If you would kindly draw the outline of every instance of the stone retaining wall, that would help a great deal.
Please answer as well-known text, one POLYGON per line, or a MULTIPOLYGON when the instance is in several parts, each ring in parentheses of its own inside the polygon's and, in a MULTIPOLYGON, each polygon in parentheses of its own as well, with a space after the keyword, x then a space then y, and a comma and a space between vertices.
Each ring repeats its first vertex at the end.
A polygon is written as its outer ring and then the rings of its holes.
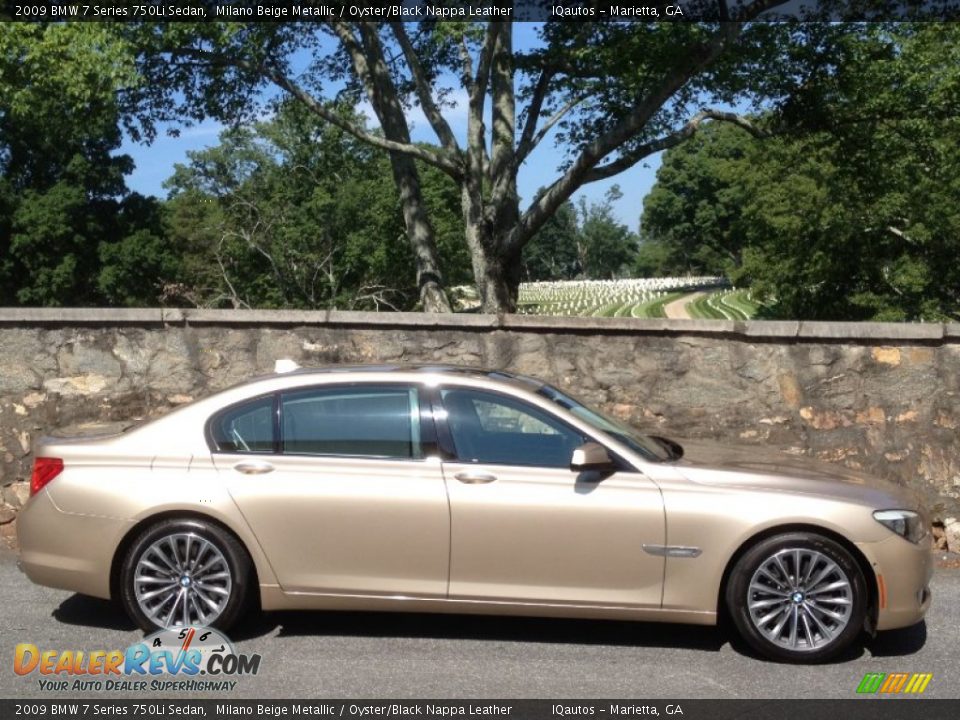
POLYGON ((804 454, 897 478, 922 489, 934 514, 955 536, 960 527, 951 520, 960 516, 960 324, 912 324, 696 321, 349 312, 51 309, 0 309, 0 520, 8 534, 17 510, 27 498, 32 446, 38 436, 64 426, 156 415, 210 392, 269 371, 277 358, 290 357, 305 365, 380 362, 439 362, 499 368, 534 375, 566 388, 645 429, 669 435, 774 444, 791 453, 804 454))

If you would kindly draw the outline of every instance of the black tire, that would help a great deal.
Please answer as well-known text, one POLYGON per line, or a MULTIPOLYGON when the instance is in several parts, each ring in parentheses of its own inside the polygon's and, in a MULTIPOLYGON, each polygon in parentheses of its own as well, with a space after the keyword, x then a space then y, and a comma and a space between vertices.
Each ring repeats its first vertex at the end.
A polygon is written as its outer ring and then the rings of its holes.
MULTIPOLYGON (((158 541, 167 541, 158 546, 169 548, 172 540, 174 553, 178 558, 184 554, 195 557, 194 566, 190 566, 189 557, 184 560, 184 566, 196 572, 205 570, 212 575, 229 574, 224 578, 218 578, 216 593, 208 586, 202 591, 206 597, 222 605, 217 611, 200 602, 199 596, 191 598, 192 608, 198 610, 196 623, 190 610, 187 615, 190 624, 201 624, 225 631, 234 625, 248 607, 251 595, 252 563, 244 547, 233 535, 214 523, 196 519, 167 519, 149 527, 135 539, 124 557, 120 572, 120 600, 126 612, 137 625, 150 633, 165 626, 156 616, 152 617, 145 612, 137 595, 137 584, 142 588, 150 587, 142 582, 135 582, 138 564, 145 559, 158 567, 162 566, 155 553, 158 541), (199 612, 208 612, 207 621, 200 622, 199 612), (206 550, 206 556, 197 559, 201 546, 206 550), (213 556, 213 561, 203 559, 213 556), (202 543, 209 543, 212 549, 202 543)), ((183 613, 178 611, 171 625, 183 625, 183 613)), ((197 577, 195 591, 206 582, 197 577)), ((166 574, 173 576, 173 568, 163 567, 166 574)), ((171 577, 169 583, 179 585, 175 580, 171 577)), ((170 591, 180 591, 178 586, 170 591)), ((184 606, 189 605, 184 597, 184 606)))
POLYGON ((741 556, 731 571, 725 590, 725 599, 730 618, 742 638, 758 654, 777 661, 796 663, 814 663, 827 661, 851 647, 863 630, 868 603, 867 585, 859 564, 847 549, 832 539, 814 533, 793 532, 771 537, 759 542, 741 556), (829 573, 817 583, 812 583, 822 571, 829 573), (800 572, 792 572, 798 557, 800 572), (784 626, 777 628, 782 619, 784 626))

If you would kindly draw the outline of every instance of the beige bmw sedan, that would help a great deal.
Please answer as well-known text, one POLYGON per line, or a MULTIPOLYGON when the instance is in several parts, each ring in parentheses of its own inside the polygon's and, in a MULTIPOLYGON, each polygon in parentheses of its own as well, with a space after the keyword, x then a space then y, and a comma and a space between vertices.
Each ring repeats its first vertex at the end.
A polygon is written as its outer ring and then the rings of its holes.
POLYGON ((369 366, 295 369, 246 382, 116 435, 41 441, 36 451, 30 498, 18 520, 21 567, 33 582, 118 601, 143 629, 195 624, 226 629, 252 608, 442 612, 627 619, 713 625, 725 613, 748 644, 766 658, 802 662, 827 660, 868 633, 916 624, 929 607, 932 564, 926 517, 905 489, 841 469, 780 454, 649 437, 583 404, 563 391, 528 377, 448 366, 369 366))

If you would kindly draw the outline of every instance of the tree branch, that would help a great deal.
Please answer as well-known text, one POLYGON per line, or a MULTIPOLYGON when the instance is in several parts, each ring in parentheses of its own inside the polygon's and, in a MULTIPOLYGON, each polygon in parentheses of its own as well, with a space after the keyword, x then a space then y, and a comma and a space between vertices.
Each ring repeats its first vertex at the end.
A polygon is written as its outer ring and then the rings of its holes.
POLYGON ((401 48, 414 81, 420 105, 434 130, 444 147, 451 151, 458 151, 459 147, 456 139, 448 123, 439 110, 432 96, 432 89, 423 67, 409 38, 401 22, 391 22, 390 27, 401 48))
POLYGON ((408 155, 438 168, 455 177, 459 176, 462 171, 458 164, 444 155, 410 143, 395 142, 365 130, 345 120, 318 102, 298 85, 278 70, 269 70, 266 75, 276 84, 287 91, 305 105, 310 111, 361 141, 382 149, 408 155))
POLYGON ((170 51, 171 56, 183 56, 200 60, 211 66, 233 66, 261 76, 285 90, 309 109, 313 113, 357 139, 379 148, 408 155, 434 166, 456 177, 462 172, 458 163, 445 155, 407 142, 395 142, 370 132, 360 126, 345 119, 319 102, 285 74, 277 67, 270 67, 264 64, 255 64, 240 58, 224 56, 220 54, 186 47, 181 47, 170 51))
POLYGON ((887 232, 903 240, 909 244, 913 245, 917 245, 917 242, 902 230, 892 225, 890 225, 885 228, 887 232))
POLYGON ((759 128, 746 118, 737 114, 707 109, 697 113, 679 130, 657 139, 638 146, 615 161, 594 168, 585 175, 584 184, 611 177, 628 169, 644 158, 654 153, 674 147, 694 135, 705 120, 727 122, 738 126, 758 138, 765 138, 770 134, 759 128))
MULTIPOLYGON (((470 208, 467 212, 478 219, 483 203, 483 179, 486 175, 491 164, 488 154, 484 121, 484 106, 494 50, 501 23, 491 21, 487 26, 475 76, 465 33, 460 39, 460 53, 463 66, 463 85, 469 95, 467 124, 466 181, 462 190, 464 198, 469 198, 470 208)), ((467 240, 471 247, 474 241, 468 231, 467 240)))
POLYGON ((521 141, 516 154, 515 164, 518 168, 529 155, 539 144, 549 132, 564 116, 589 96, 585 94, 572 99, 552 116, 536 134, 525 142, 521 141))
POLYGON ((340 40, 350 57, 357 77, 363 85, 369 99, 373 104, 376 95, 372 73, 363 51, 352 30, 346 23, 339 21, 334 21, 329 23, 340 40))
MULTIPOLYGON (((491 64, 492 146, 489 170, 489 180, 491 187, 490 206, 494 213, 493 222, 499 222, 505 218, 499 216, 509 208, 502 206, 503 199, 516 195, 516 174, 513 170, 516 153, 515 142, 516 123, 515 110, 514 70, 512 48, 512 25, 504 23, 505 27, 499 30, 491 64)), ((509 223, 516 221, 516 203, 513 202, 514 216, 509 223)))
POLYGON ((473 65, 465 35, 461 35, 458 50, 461 62, 461 83, 472 100, 473 95, 474 76, 473 73, 473 65))
MULTIPOLYGON (((504 23, 491 20, 488 24, 484 43, 481 49, 475 77, 472 84, 471 101, 474 93, 478 94, 481 101, 486 91, 491 69, 494 50, 499 34, 504 23)), ((469 53, 464 35, 462 39, 462 48, 467 54, 469 59, 469 53)))
POLYGON ((473 63, 465 34, 461 34, 459 52, 462 66, 461 73, 461 82, 468 95, 467 163, 473 173, 485 175, 490 164, 485 137, 485 128, 483 120, 483 113, 486 89, 488 84, 494 46, 502 23, 490 21, 487 26, 484 42, 480 52, 476 75, 474 75, 473 63))
POLYGON ((666 74, 657 86, 639 102, 618 122, 606 132, 585 145, 569 169, 544 192, 526 211, 507 237, 507 251, 515 251, 522 247, 543 224, 586 180, 592 170, 604 157, 618 149, 639 133, 664 104, 694 76, 715 61, 739 34, 745 21, 786 0, 759 0, 746 8, 739 16, 740 22, 722 23, 706 45, 692 48, 685 61, 666 74))
POLYGON ((508 238, 508 247, 514 249, 521 247, 574 191, 582 185, 598 162, 634 137, 662 106, 695 75, 716 60, 724 50, 739 34, 744 24, 771 8, 784 4, 788 0, 757 0, 739 9, 734 18, 735 22, 723 22, 706 45, 699 48, 691 48, 690 59, 666 75, 659 86, 638 103, 622 120, 601 136, 586 145, 566 173, 556 181, 528 208, 508 238))
POLYGON ((535 133, 544 101, 551 81, 554 75, 553 71, 545 68, 541 72, 539 76, 526 112, 526 119, 518 147, 518 155, 526 146, 530 144, 535 133))

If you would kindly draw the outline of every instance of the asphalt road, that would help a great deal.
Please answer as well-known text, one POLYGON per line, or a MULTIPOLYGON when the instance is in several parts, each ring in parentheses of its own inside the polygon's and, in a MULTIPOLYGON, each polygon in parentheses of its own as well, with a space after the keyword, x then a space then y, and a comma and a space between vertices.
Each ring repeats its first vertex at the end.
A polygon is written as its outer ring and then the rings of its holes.
MULTIPOLYGON (((241 678, 230 698, 529 698, 552 699, 577 698, 661 699, 704 698, 849 698, 866 672, 934 672, 926 697, 960 698, 960 569, 938 569, 933 581, 933 604, 924 625, 883 634, 839 662, 820 666, 779 665, 753 658, 724 630, 664 624, 359 613, 271 613, 247 622, 230 634, 238 651, 263 655, 258 676, 241 678)), ((22 677, 13 673, 14 645, 30 641, 42 649, 121 650, 143 637, 113 604, 31 584, 15 567, 15 554, 0 549, 0 698, 57 697, 40 691, 36 674, 22 677)), ((129 693, 69 693, 73 697, 125 697, 129 693)))

